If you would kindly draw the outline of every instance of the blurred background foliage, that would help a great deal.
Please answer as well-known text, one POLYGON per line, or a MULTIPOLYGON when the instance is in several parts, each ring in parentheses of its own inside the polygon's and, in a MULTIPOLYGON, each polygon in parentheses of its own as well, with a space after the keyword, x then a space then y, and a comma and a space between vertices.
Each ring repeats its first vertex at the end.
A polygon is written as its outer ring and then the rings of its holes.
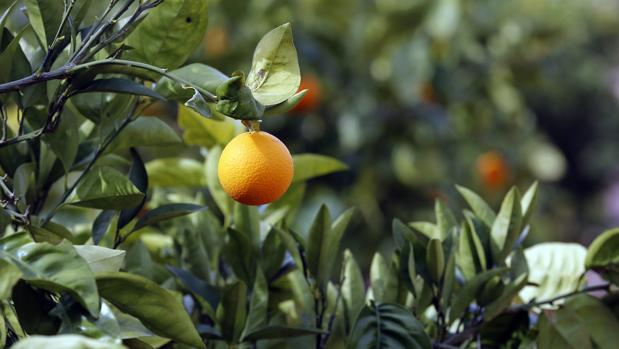
MULTIPOLYGON (((393 216, 407 221, 431 218, 433 199, 438 197, 455 209, 463 206, 452 184, 458 183, 477 190, 496 206, 511 184, 527 187, 534 179, 542 182, 539 208, 527 241, 570 240, 588 243, 601 228, 619 224, 619 174, 617 166, 619 71, 616 63, 619 43, 619 3, 613 0, 294 0, 210 0, 209 28, 201 47, 189 60, 213 65, 227 74, 250 67, 251 53, 261 34, 286 21, 292 23, 303 76, 302 87, 311 89, 304 102, 288 115, 267 118, 262 128, 282 139, 294 153, 314 152, 337 157, 349 165, 349 171, 334 174, 312 181, 295 225, 302 231, 323 201, 336 213, 351 205, 360 210, 343 245, 358 251, 361 264, 367 266, 374 247, 381 244, 383 249, 389 249, 390 226, 393 216)), ((151 110, 172 119, 174 104, 151 110)))

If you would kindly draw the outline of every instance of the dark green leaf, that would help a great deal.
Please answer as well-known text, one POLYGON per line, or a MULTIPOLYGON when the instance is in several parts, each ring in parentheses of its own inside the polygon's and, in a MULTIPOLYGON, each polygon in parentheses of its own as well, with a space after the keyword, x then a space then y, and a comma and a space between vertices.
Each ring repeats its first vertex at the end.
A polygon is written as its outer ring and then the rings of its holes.
POLYGON ((538 190, 538 183, 539 182, 535 181, 524 194, 521 201, 523 219, 522 217, 522 225, 523 227, 529 224, 532 214, 537 204, 538 190))
POLYGON ((234 203, 233 220, 233 228, 238 231, 245 234, 251 242, 254 248, 257 252, 260 247, 260 222, 258 210, 256 206, 249 206, 236 202, 234 203))
POLYGON ((374 348, 379 349, 386 348, 428 349, 432 348, 431 340, 425 332, 422 324, 416 319, 412 315, 408 310, 401 306, 393 304, 376 304, 372 303, 363 308, 357 319, 351 335, 347 348, 353 349, 362 348, 374 348))
POLYGON ((481 273, 475 276, 470 280, 466 282, 462 288, 456 293, 451 306, 450 315, 450 322, 452 322, 460 317, 466 309, 475 299, 477 295, 488 280, 496 276, 500 276, 508 271, 507 267, 498 269, 492 269, 481 273))
POLYGON ((232 212, 232 207, 233 203, 229 196, 224 191, 219 181, 218 174, 218 162, 221 155, 222 149, 220 146, 212 147, 207 155, 206 170, 208 187, 209 191, 220 210, 225 216, 232 212))
POLYGON ((247 317, 241 337, 241 341, 245 341, 247 336, 262 328, 267 325, 268 319, 268 297, 269 293, 268 284, 264 274, 259 267, 256 273, 255 282, 252 289, 251 299, 248 312, 247 317))
POLYGON ((207 1, 199 0, 167 0, 150 11, 148 15, 127 38, 124 42, 133 49, 127 52, 124 58, 144 62, 152 65, 169 69, 174 69, 182 65, 198 46, 203 38, 208 22, 208 16, 207 1))
POLYGON ((457 255, 457 264, 466 280, 470 279, 486 269, 486 258, 484 250, 480 240, 476 233, 470 229, 469 224, 463 223, 460 231, 457 255))
POLYGON ((247 316, 246 301, 247 303, 247 286, 240 280, 225 288, 222 294, 222 299, 216 311, 217 322, 222 330, 223 337, 230 342, 237 343, 241 337, 242 332, 244 328, 247 316))
POLYGON ((132 159, 132 164, 129 171, 129 178, 138 190, 144 194, 144 197, 140 204, 135 207, 129 209, 121 210, 119 216, 117 224, 117 229, 121 229, 129 223, 134 218, 135 218, 142 209, 146 201, 146 196, 148 189, 148 177, 143 160, 135 148, 130 148, 130 152, 132 159))
POLYGON ((591 244, 588 249, 585 262, 587 269, 592 269, 598 271, 606 278, 619 286, 619 228, 610 230, 606 231, 596 238, 591 244))
POLYGON ((50 46, 59 27, 62 19, 64 6, 62 2, 55 0, 25 0, 26 9, 30 23, 41 43, 44 50, 50 46))
POLYGON ((74 296, 95 318, 99 312, 100 302, 93 275, 86 262, 77 253, 71 244, 65 241, 57 245, 46 243, 30 243, 24 233, 4 237, 0 242, 0 256, 4 255, 13 264, 19 268, 23 275, 23 279, 30 284, 40 288, 56 292, 67 292, 74 296))
POLYGON ((155 283, 142 277, 127 273, 117 272, 115 273, 102 273, 97 275, 97 284, 100 295, 124 312, 137 318, 148 328, 158 335, 169 338, 185 344, 200 348, 206 348, 195 327, 182 305, 173 295, 155 283))
POLYGON ((197 89, 193 89, 194 93, 191 98, 190 98, 183 104, 187 107, 192 109, 199 114, 204 117, 209 118, 220 114, 212 113, 209 106, 207 102, 201 93, 197 89))
POLYGON ((115 214, 115 210, 105 210, 101 211, 94 221, 92 227, 92 236, 94 244, 98 245, 103 238, 108 229, 113 218, 115 214))
POLYGON ((537 340, 537 344, 540 349, 562 348, 569 349, 592 349, 591 341, 582 321, 569 309, 563 309, 555 313, 553 320, 543 313, 539 320, 539 334, 537 340))
POLYGON ((0 301, 3 301, 10 297, 13 286, 18 282, 22 275, 22 272, 14 265, 3 259, 0 259, 0 301))
POLYGON ((257 260, 254 247, 251 241, 247 235, 230 228, 228 231, 228 241, 225 246, 224 253, 224 258, 230 265, 238 278, 242 280, 247 284, 253 284, 255 275, 256 260, 257 260))
POLYGON ((297 55, 293 40, 291 26, 288 22, 274 29, 265 35, 258 44, 255 50, 251 70, 248 76, 247 83, 256 99, 262 104, 266 106, 276 105, 285 101, 296 93, 299 87, 300 81, 300 72, 297 55))
POLYGON ((503 310, 510 306, 515 297, 517 296, 519 291, 526 285, 527 281, 528 274, 523 274, 506 286, 501 296, 487 306, 484 315, 484 319, 488 321, 493 318, 500 314, 503 310))
POLYGON ((427 247, 426 262, 431 276, 435 283, 439 283, 442 278, 444 272, 445 266, 445 259, 443 247, 439 239, 431 239, 428 243, 427 247))
POLYGON ((303 336, 320 334, 324 334, 325 332, 319 329, 307 328, 295 327, 281 326, 271 325, 256 330, 253 332, 247 334, 243 339, 248 342, 253 342, 264 339, 290 338, 295 337, 303 336))
POLYGON ((251 91, 244 83, 244 79, 242 75, 234 75, 229 79, 217 88, 216 92, 218 99, 216 107, 217 111, 232 118, 246 120, 258 120, 262 118, 264 111, 264 106, 254 99, 251 91))
POLYGON ((220 296, 217 290, 213 287, 204 281, 196 277, 189 272, 185 270, 176 267, 168 266, 169 270, 178 277, 178 278, 187 289, 196 295, 197 295, 203 299, 215 310, 218 305, 220 300, 220 296))
POLYGON ((183 216, 206 209, 206 207, 198 205, 185 203, 175 203, 173 204, 165 204, 149 211, 141 218, 137 222, 133 229, 134 231, 150 225, 156 224, 163 221, 183 216))
POLYGON ((398 291, 398 270, 392 265, 387 263, 383 256, 378 252, 374 254, 370 268, 370 283, 372 294, 372 299, 380 303, 388 303, 397 301, 398 291))
POLYGON ((569 299, 566 303, 565 307, 570 310, 578 317, 585 328, 590 335, 594 343, 601 349, 612 349, 616 347, 619 342, 619 321, 609 308, 604 305, 600 300, 588 295, 579 295, 569 299))
POLYGON ((103 92, 119 93, 150 97, 159 100, 165 100, 165 98, 153 90, 148 88, 145 86, 128 79, 120 78, 106 78, 104 79, 99 79, 91 81, 86 85, 81 87, 76 93, 103 92))
POLYGON ((492 209, 479 195, 469 189, 465 188, 466 187, 457 186, 457 189, 471 208, 476 215, 489 227, 492 227, 496 216, 495 212, 492 209))
POLYGON ((517 188, 513 187, 507 194, 501 206, 501 208, 492 226, 491 233, 491 248, 493 260, 495 264, 502 264, 505 258, 511 251, 521 231, 522 214, 520 200, 520 195, 517 188))
POLYGON ((135 207, 143 200, 144 194, 138 190, 127 177, 127 176, 110 167, 97 167, 89 172, 79 184, 72 198, 68 199, 68 203, 77 206, 104 209, 122 209, 135 207))
POLYGON ((341 296, 345 314, 345 323, 346 333, 348 334, 358 315, 365 303, 365 288, 363 276, 360 268, 349 250, 345 250, 343 260, 343 272, 342 279, 344 280, 341 286, 341 296))
POLYGON ((435 214, 437 222, 438 231, 441 233, 440 237, 441 241, 445 239, 451 230, 452 229, 457 226, 456 218, 455 217, 449 208, 444 205, 441 201, 437 200, 435 202, 435 214))

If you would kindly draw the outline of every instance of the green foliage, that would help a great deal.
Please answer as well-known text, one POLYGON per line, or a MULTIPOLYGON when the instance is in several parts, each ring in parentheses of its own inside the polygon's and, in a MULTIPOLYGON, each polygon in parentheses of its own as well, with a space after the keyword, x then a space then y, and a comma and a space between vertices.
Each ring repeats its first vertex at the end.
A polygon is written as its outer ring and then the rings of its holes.
MULTIPOLYGON (((196 49, 206 30, 208 2, 200 0, 133 1, 129 0, 107 2, 23 0, 27 18, 9 3, 0 19, 0 152, 2 211, 0 222, 0 348, 214 348, 237 347, 278 348, 411 348, 493 346, 538 343, 539 347, 610 348, 617 343, 615 289, 606 284, 588 286, 582 277, 587 270, 599 271, 608 280, 617 283, 617 230, 606 232, 589 247, 549 243, 526 248, 522 246, 539 195, 536 182, 521 196, 515 186, 506 194, 498 213, 471 189, 456 187, 471 210, 453 211, 444 200, 434 202, 435 222, 392 220, 393 245, 389 251, 376 247, 369 271, 346 245, 345 235, 368 210, 321 204, 310 223, 302 218, 310 206, 304 199, 315 178, 349 169, 346 163, 331 157, 309 153, 294 155, 295 173, 292 186, 282 198, 261 208, 232 202, 219 183, 217 167, 222 148, 243 129, 238 120, 259 120, 266 116, 285 113, 299 103, 307 90, 299 91, 300 71, 290 23, 273 28, 258 42, 247 78, 240 70, 228 75, 202 63, 183 64, 196 49), (177 120, 159 118, 170 110, 156 110, 163 99, 176 109, 177 120), (609 293, 600 300, 583 294, 599 289, 609 293)), ((454 25, 438 19, 457 16, 456 2, 443 1, 428 23, 428 35, 446 39, 459 34, 454 25)), ((386 1, 376 5, 380 13, 415 13, 425 8, 386 1)))

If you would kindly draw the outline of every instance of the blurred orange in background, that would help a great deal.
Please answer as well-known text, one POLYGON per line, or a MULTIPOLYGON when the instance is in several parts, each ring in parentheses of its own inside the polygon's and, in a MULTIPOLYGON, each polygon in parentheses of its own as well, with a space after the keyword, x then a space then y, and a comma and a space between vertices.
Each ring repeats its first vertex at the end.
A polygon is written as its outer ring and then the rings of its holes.
POLYGON ((322 91, 320 82, 317 76, 313 74, 306 74, 302 77, 300 85, 299 90, 300 91, 307 89, 308 91, 303 98, 292 110, 292 112, 297 113, 308 113, 316 110, 320 105, 322 101, 322 91))
POLYGON ((510 169, 503 155, 497 151, 489 151, 479 155, 476 161, 476 170, 483 187, 487 190, 492 191, 498 191, 506 187, 509 181, 510 173, 510 169))

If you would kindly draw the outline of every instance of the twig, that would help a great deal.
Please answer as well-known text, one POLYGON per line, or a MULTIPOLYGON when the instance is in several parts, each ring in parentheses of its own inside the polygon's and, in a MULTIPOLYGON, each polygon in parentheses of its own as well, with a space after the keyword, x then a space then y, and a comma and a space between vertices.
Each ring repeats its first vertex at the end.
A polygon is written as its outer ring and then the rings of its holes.
POLYGON ((608 284, 604 284, 586 287, 580 290, 578 290, 561 295, 545 300, 537 302, 533 301, 528 303, 519 305, 512 307, 513 310, 528 310, 532 308, 547 304, 552 304, 557 301, 566 298, 579 294, 583 293, 587 293, 597 291, 608 291, 610 288, 610 284, 606 283, 608 284))

